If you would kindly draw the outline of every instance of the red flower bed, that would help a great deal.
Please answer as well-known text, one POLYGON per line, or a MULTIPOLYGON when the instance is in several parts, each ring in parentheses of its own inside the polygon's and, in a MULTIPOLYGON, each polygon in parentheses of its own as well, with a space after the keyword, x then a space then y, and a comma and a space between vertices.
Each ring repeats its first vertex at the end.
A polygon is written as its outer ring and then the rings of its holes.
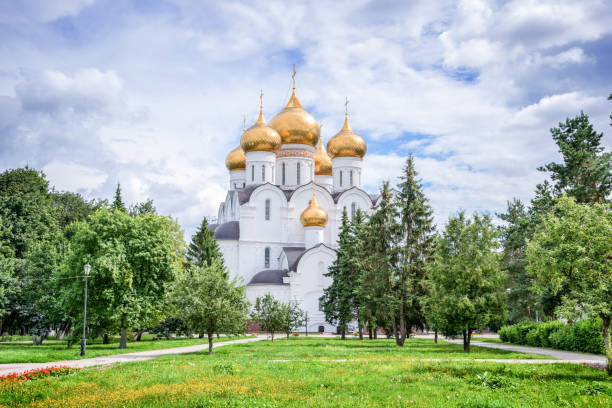
POLYGON ((66 375, 76 372, 80 370, 79 368, 74 368, 66 366, 50 366, 45 368, 34 369, 19 373, 15 372, 4 375, 0 375, 0 383, 7 382, 16 382, 33 380, 44 377, 53 376, 51 377, 66 375))

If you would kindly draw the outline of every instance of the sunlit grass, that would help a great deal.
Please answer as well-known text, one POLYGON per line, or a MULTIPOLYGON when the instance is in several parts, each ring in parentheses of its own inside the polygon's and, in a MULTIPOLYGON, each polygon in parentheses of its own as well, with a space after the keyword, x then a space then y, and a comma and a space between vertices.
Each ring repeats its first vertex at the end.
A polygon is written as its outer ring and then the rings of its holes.
MULTIPOLYGON (((293 339, 240 344, 220 348, 211 356, 201 353, 167 356, 148 361, 82 371, 72 376, 38 380, 26 385, 0 389, 0 406, 15 407, 334 407, 557 407, 610 407, 612 403, 612 383, 604 372, 582 366, 566 364, 508 364, 463 360, 462 346, 448 343, 433 344, 432 340, 410 339, 404 348, 398 348, 389 340, 373 340, 293 339), (417 358, 451 358, 440 362, 421 361, 417 358)), ((474 353, 497 358, 513 358, 512 354, 476 349, 474 353)))

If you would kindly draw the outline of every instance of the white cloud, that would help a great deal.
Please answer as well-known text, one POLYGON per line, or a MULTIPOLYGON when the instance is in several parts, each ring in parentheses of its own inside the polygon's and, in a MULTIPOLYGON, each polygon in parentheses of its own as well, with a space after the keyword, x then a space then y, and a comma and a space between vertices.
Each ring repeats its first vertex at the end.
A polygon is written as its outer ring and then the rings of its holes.
POLYGON ((89 193, 101 187, 107 179, 108 175, 102 171, 75 163, 67 163, 56 161, 52 161, 43 167, 43 171, 47 175, 48 179, 53 181, 53 185, 60 191, 83 191, 89 193))

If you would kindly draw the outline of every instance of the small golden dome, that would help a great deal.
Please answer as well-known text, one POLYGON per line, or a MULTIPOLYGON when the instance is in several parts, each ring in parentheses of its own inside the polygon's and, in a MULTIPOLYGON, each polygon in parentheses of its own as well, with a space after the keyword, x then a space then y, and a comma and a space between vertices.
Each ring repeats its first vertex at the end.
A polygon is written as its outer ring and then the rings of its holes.
POLYGON ((316 198, 313 193, 313 198, 310 203, 308 207, 303 211, 301 215, 300 220, 303 226, 307 227, 312 226, 316 226, 323 227, 326 225, 328 218, 326 211, 319 206, 317 202, 316 198))
POLYGON ((240 170, 245 170, 246 166, 246 157, 244 152, 240 145, 239 145, 228 154, 225 162, 227 167, 229 171, 240 170))
POLYGON ((327 153, 332 159, 336 157, 358 157, 363 158, 367 150, 367 146, 364 139, 352 130, 348 122, 348 115, 345 113, 345 121, 341 130, 327 142, 327 153))
POLYGON ((332 175, 332 164, 331 159, 323 147, 322 138, 320 138, 317 149, 315 153, 315 175, 332 175))
POLYGON ((320 136, 320 129, 319 125, 313 116, 304 109, 295 94, 295 88, 294 88, 290 99, 284 109, 271 120, 270 125, 280 136, 282 140, 282 144, 304 144, 316 147, 320 136))
POLYGON ((257 122, 243 133, 241 140, 241 147, 245 152, 256 151, 265 151, 276 152, 279 150, 281 143, 281 138, 275 129, 268 126, 263 116, 262 110, 260 106, 260 113, 257 122))

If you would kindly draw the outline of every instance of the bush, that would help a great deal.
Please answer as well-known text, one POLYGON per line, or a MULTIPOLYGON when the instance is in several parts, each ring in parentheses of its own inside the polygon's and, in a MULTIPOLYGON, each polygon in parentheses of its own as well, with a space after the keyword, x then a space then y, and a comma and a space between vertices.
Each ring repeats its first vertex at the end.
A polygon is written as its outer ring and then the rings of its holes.
POLYGON ((558 321, 538 323, 528 322, 505 326, 500 329, 498 333, 502 341, 516 344, 533 346, 538 347, 551 347, 556 349, 598 354, 603 354, 604 350, 603 340, 601 332, 602 320, 598 317, 591 317, 572 324, 568 324, 558 321))

